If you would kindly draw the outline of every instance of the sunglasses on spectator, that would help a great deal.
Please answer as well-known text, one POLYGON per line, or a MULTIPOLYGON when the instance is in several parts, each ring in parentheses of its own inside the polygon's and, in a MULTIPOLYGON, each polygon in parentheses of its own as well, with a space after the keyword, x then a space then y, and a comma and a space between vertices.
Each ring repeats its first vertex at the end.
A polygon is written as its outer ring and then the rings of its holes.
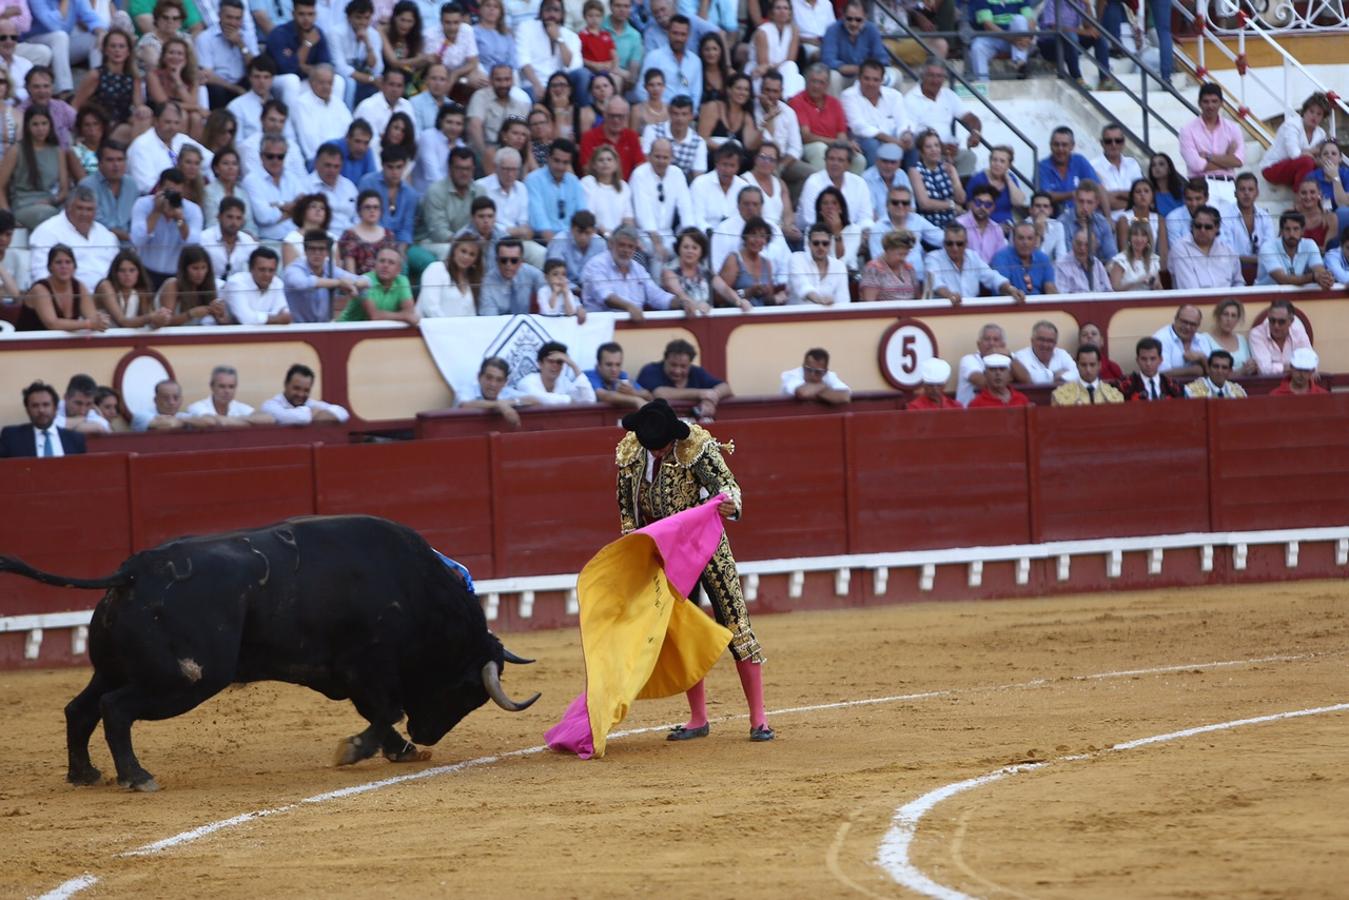
POLYGON ((1292 319, 1286 318, 1276 318, 1268 315, 1265 320, 1272 325, 1288 325, 1292 319))
POLYGON ((944 242, 944 247, 966 247, 966 241, 960 241, 948 240, 944 242))
POLYGON ((557 201, 558 218, 566 218, 566 209, 565 202, 562 198, 557 201))
POLYGON ((1216 229, 1216 225, 1209 223, 1196 222, 1192 222, 1192 229, 1203 230, 1207 231, 1216 229))
POLYGON ((1117 137, 1115 138, 1102 138, 1102 145, 1119 145, 1124 143, 1124 137, 1117 137))
POLYGON ((994 202, 983 200, 975 200, 971 201, 971 206, 976 206, 982 208, 990 209, 996 206, 994 202))
POLYGON ((895 199, 891 199, 888 201, 890 206, 911 206, 911 200, 895 199))
POLYGON ((844 21, 853 23, 865 21, 863 17, 845 17, 844 21))
POLYGON ((827 374, 829 370, 827 367, 822 368, 809 366, 802 366, 804 371, 812 374, 821 375, 827 374))
POLYGON ((263 158, 267 160, 274 161, 284 160, 286 154, 264 153, 263 158))
POLYGON ((665 192, 663 182, 658 182, 657 186, 658 198, 658 203, 665 204, 665 192))
POLYGON ((373 209, 377 210, 381 208, 381 204, 377 202, 369 202, 367 203, 361 204, 360 209, 365 210, 373 209))
POLYGON ((17 35, 0 35, 0 43, 18 42, 18 39, 17 35))
POLYGON ((498 256, 497 261, 499 265, 515 265, 521 263, 522 259, 521 257, 506 257, 498 256))
POLYGON ((827 239, 811 239, 810 243, 811 246, 824 247, 829 247, 832 240, 825 238, 827 239))

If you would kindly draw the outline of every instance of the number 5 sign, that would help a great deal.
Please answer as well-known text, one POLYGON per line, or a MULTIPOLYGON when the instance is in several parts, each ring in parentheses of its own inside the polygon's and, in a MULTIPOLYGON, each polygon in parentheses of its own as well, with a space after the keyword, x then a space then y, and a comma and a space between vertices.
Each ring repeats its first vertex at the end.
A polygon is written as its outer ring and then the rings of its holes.
POLYGON ((887 382, 896 388, 914 388, 920 384, 919 368, 922 362, 937 355, 936 341, 930 329, 920 321, 908 318, 902 318, 889 327, 882 336, 879 347, 879 363, 883 376, 887 382))

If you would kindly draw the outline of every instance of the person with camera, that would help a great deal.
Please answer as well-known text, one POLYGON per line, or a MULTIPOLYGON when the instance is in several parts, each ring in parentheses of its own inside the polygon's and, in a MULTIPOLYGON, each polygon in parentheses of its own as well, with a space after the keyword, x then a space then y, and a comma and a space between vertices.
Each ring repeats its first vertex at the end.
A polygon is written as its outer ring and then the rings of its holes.
POLYGON ((155 290, 177 273, 179 253, 186 244, 200 244, 203 216, 201 208, 183 196, 185 177, 181 170, 175 167, 163 170, 152 193, 139 199, 133 207, 131 241, 147 270, 155 290))

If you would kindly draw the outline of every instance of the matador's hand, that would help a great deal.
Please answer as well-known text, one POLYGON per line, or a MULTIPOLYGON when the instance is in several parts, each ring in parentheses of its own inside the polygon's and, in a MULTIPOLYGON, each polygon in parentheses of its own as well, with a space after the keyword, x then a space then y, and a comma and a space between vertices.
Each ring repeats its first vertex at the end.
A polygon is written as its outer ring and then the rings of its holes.
POLYGON ((730 519, 736 514, 737 510, 736 506, 731 500, 723 500, 718 506, 718 513, 724 518, 730 519))

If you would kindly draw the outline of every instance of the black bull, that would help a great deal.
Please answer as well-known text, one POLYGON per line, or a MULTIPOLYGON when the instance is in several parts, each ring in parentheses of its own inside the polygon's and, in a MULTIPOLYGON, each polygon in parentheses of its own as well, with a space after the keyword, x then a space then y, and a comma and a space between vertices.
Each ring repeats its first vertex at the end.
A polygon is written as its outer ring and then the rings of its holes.
POLYGON ((307 686, 334 700, 350 699, 370 727, 340 744, 337 764, 355 763, 380 751, 393 762, 428 758, 393 727, 406 715, 409 736, 419 745, 435 744, 466 715, 490 699, 512 712, 526 709, 539 695, 518 703, 506 696, 499 679, 504 662, 530 662, 512 655, 488 629, 483 612, 459 574, 450 569, 414 530, 383 519, 365 516, 301 517, 263 528, 179 539, 131 556, 114 575, 98 579, 74 579, 40 572, 13 558, 0 556, 0 569, 59 586, 108 589, 91 616, 88 651, 95 671, 87 687, 66 706, 69 782, 90 785, 102 779, 89 757, 88 742, 101 718, 121 785, 153 791, 158 785, 135 757, 129 729, 136 720, 162 720, 186 713, 231 684, 271 680, 307 686))

